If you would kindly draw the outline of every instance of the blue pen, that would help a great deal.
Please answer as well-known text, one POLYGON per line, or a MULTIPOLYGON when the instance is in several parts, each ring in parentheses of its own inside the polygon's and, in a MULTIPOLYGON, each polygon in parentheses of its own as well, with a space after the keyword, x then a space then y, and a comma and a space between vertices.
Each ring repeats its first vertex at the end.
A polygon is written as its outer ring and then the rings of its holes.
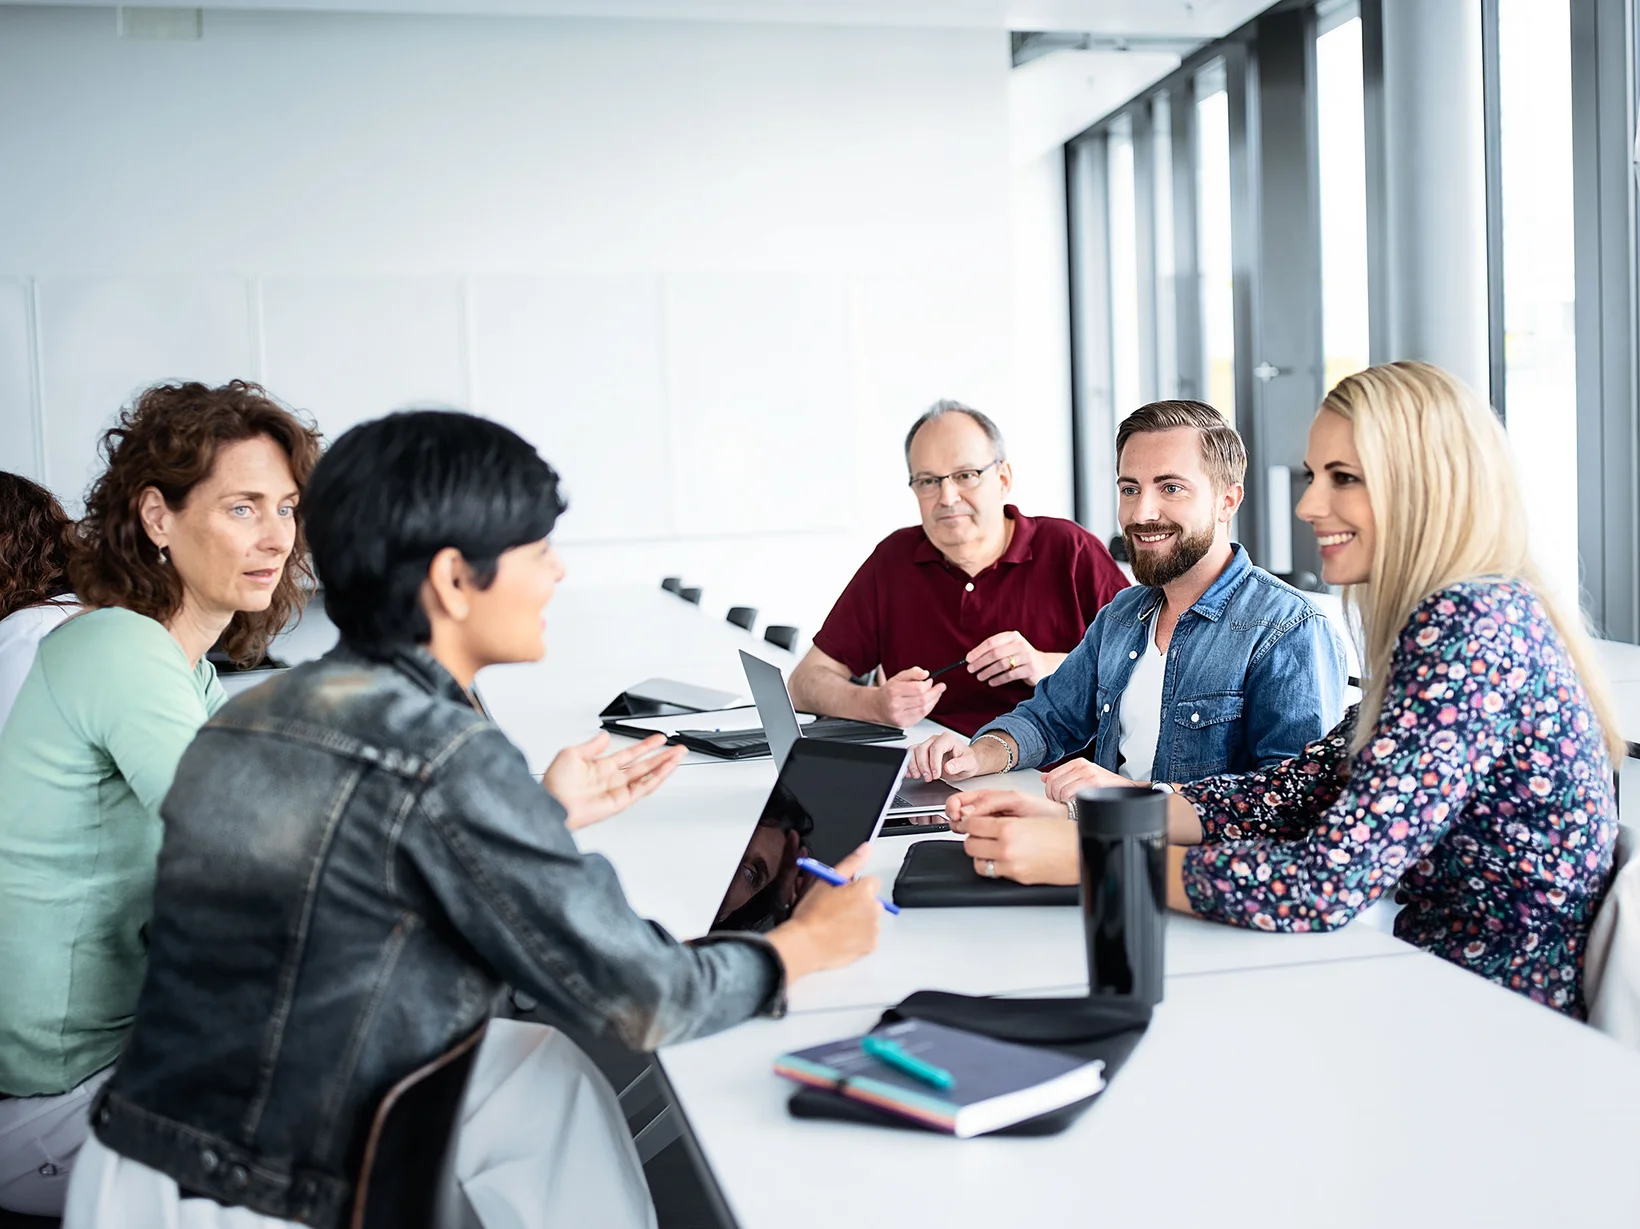
MULTIPOLYGON (((798 868, 833 886, 843 886, 851 882, 835 869, 815 859, 807 857, 799 857, 795 863, 798 868)), ((878 898, 883 908, 891 914, 898 915, 901 908, 886 899, 878 898)))
POLYGON ((951 1089, 955 1084, 954 1076, 948 1071, 915 1056, 894 1041, 868 1034, 861 1039, 861 1050, 869 1056, 905 1074, 929 1084, 942 1091, 951 1089))

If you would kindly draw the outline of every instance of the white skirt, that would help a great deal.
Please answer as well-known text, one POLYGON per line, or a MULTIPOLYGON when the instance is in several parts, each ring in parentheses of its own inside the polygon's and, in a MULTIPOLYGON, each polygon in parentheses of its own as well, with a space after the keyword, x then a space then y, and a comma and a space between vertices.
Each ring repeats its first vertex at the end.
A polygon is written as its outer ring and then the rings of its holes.
MULTIPOLYGON (((490 1024, 474 1064, 447 1169, 439 1223, 447 1229, 556 1229, 568 1225, 597 1225, 604 1229, 655 1229, 656 1220, 642 1168, 612 1088, 584 1053, 557 1030, 517 1021, 495 1020, 490 1024)), ((181 1199, 174 1179, 111 1151, 92 1135, 78 1156, 69 1190, 63 1229, 282 1229, 295 1223, 199 1198, 181 1199)))

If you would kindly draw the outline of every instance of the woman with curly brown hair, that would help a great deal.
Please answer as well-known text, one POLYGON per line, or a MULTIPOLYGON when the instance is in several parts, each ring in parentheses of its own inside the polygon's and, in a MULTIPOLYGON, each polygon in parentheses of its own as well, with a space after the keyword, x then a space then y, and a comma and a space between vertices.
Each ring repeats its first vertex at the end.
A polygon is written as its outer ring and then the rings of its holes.
POLYGON ((32 664, 40 639, 80 608, 67 579, 68 557, 74 536, 74 525, 54 496, 46 489, 19 475, 0 472, 0 730, 32 664))
POLYGON ((300 606, 309 572, 296 504, 321 450, 316 432, 255 385, 237 381, 215 389, 196 383, 158 385, 143 392, 101 440, 107 468, 93 485, 69 558, 69 580, 87 610, 42 641, 0 741, 0 984, 8 988, 0 998, 0 1209, 58 1215, 71 1162, 87 1132, 86 1107, 120 1051, 142 982, 161 824, 159 809, 185 747, 225 698, 206 652, 220 641, 235 661, 253 662, 300 606))

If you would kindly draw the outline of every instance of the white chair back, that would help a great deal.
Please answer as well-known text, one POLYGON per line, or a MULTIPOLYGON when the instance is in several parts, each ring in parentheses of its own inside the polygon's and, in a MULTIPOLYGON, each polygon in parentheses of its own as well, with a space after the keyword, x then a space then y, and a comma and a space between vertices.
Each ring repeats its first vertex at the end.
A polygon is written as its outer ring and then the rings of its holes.
POLYGON ((1640 1050, 1640 856, 1640 831, 1620 823, 1612 882, 1589 935, 1583 978, 1590 1024, 1632 1049, 1640 1050))

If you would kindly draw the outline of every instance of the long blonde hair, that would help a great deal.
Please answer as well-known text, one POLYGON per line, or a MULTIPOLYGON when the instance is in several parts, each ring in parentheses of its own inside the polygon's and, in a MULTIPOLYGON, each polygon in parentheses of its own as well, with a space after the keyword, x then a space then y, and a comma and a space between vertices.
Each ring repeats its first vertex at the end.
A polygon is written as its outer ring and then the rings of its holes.
POLYGON ((1345 588, 1345 600, 1359 621, 1363 640, 1363 691, 1353 750, 1358 751, 1372 738, 1383 704, 1392 658, 1407 620, 1422 600, 1450 585, 1484 576, 1522 580, 1534 591, 1568 650, 1615 764, 1626 750, 1581 610, 1566 610, 1545 585, 1530 553, 1525 516, 1508 439, 1498 419, 1471 389, 1444 370, 1423 362, 1398 362, 1372 367, 1344 378, 1328 394, 1320 407, 1350 421, 1376 526, 1370 581, 1345 588))

